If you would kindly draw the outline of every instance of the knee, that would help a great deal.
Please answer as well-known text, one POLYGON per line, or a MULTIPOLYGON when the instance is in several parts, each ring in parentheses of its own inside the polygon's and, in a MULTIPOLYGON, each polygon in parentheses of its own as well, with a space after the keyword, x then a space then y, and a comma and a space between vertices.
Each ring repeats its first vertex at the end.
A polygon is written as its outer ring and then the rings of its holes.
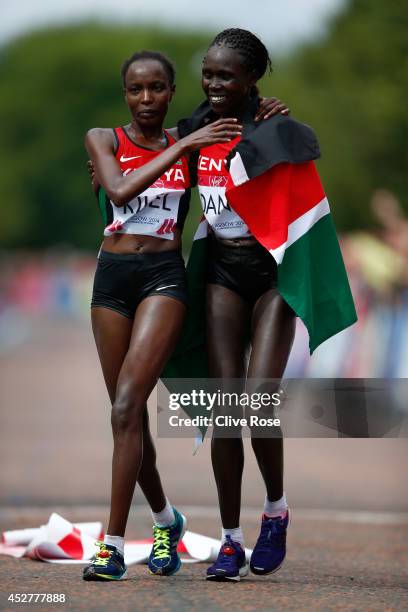
POLYGON ((261 416, 255 418, 258 419, 250 425, 251 443, 254 450, 259 446, 257 440, 262 439, 269 439, 270 448, 277 446, 282 443, 283 435, 282 428, 278 425, 274 424, 275 419, 265 418, 261 416))
POLYGON ((142 431, 143 427, 143 421, 144 403, 139 402, 136 394, 128 391, 126 392, 118 392, 112 407, 111 420, 112 429, 114 433, 122 433, 132 431, 142 431))
POLYGON ((220 409, 214 411, 213 418, 213 439, 226 438, 242 438, 242 430, 243 424, 241 411, 233 410, 218 410, 220 409))
POLYGON ((254 446, 254 440, 261 438, 280 438, 282 435, 282 431, 280 425, 280 418, 279 413, 274 405, 270 404, 257 409, 247 408, 246 412, 246 416, 250 432, 252 442, 252 446, 254 446))
POLYGON ((213 431, 212 440, 227 439, 242 439, 242 426, 238 425, 238 426, 234 425, 222 424, 224 425, 214 426, 213 431))
POLYGON ((261 384, 253 385, 253 380, 249 382, 247 391, 250 398, 250 403, 245 409, 245 416, 251 432, 251 437, 274 437, 280 434, 280 409, 281 397, 280 388, 281 384, 279 380, 266 380, 261 384))

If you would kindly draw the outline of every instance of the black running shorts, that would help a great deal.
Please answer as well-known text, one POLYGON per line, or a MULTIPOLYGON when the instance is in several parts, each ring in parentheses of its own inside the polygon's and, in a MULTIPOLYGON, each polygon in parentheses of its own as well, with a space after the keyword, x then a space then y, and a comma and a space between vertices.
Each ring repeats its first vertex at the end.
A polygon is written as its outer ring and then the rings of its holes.
POLYGON ((187 304, 187 290, 185 266, 180 252, 175 250, 140 254, 122 254, 112 253, 101 250, 98 259, 94 282, 91 307, 102 307, 114 310, 127 317, 133 319, 138 305, 145 298, 155 295, 168 296, 187 304))
POLYGON ((249 303, 253 305, 259 297, 269 290, 277 287, 277 265, 271 254, 259 243, 235 246, 227 245, 211 235, 209 239, 209 252, 207 272, 207 282, 223 286, 237 293, 249 303))

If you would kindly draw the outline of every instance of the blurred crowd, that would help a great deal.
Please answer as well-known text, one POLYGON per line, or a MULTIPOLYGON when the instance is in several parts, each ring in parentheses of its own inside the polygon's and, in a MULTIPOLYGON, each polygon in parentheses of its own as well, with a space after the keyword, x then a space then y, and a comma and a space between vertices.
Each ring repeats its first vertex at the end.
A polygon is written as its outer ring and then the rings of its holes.
MULTIPOLYGON (((371 201, 371 211, 377 223, 378 230, 354 232, 341 237, 341 246, 350 281, 358 315, 358 323, 324 343, 309 357, 306 330, 300 321, 286 373, 286 377, 366 377, 391 378, 408 377, 408 219, 404 216, 399 202, 391 192, 383 189, 374 192, 371 201)), ((96 260, 95 256, 50 250, 41 254, 24 253, 4 254, 0 268, 0 352, 10 350, 29 339, 29 330, 38 317, 62 317, 84 322, 89 321, 89 303, 96 260)))
POLYGON ((307 350, 307 334, 299 322, 294 346, 286 374, 295 377, 305 376, 316 377, 356 377, 399 378, 408 377, 408 222, 396 197, 389 191, 380 188, 373 193, 370 204, 370 208, 377 225, 378 230, 354 232, 341 237, 341 246, 358 314, 358 323, 324 343, 310 359, 307 350))
POLYGON ((0 266, 0 354, 13 349, 30 340, 34 329, 39 320, 43 323, 51 319, 68 319, 79 322, 89 322, 89 305, 93 279, 96 265, 96 257, 77 252, 56 248, 40 253, 27 252, 21 251, 3 254, 0 266))

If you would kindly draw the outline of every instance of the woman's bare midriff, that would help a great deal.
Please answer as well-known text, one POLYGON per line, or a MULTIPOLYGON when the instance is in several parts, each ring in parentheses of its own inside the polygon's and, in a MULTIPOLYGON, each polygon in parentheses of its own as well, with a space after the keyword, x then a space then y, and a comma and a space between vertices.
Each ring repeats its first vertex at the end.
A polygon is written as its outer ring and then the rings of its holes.
POLYGON ((102 249, 108 252, 125 254, 134 253, 143 253, 169 251, 177 250, 181 249, 181 230, 175 229, 174 233, 174 238, 171 240, 164 239, 152 236, 132 234, 122 234, 118 233, 111 236, 105 237, 102 243, 102 249))

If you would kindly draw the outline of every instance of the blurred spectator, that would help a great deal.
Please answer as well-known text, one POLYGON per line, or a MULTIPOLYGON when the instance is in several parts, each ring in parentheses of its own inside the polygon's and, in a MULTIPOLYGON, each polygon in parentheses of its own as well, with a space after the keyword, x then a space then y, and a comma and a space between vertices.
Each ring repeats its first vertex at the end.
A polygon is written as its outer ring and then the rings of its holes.
POLYGON ((399 202, 395 195, 391 192, 385 189, 377 189, 373 194, 371 201, 371 209, 375 218, 381 224, 380 237, 395 253, 400 255, 403 266, 402 275, 405 287, 408 287, 408 219, 406 218, 399 202))
MULTIPOLYGON (((374 192, 371 202, 373 214, 382 227, 374 232, 355 232, 342 237, 340 241, 359 318, 356 324, 326 342, 310 357, 308 349, 308 335, 303 325, 299 320, 294 344, 286 372, 286 377, 408 377, 408 223, 396 198, 391 192, 382 189, 374 192)), ((89 319, 89 302, 95 263, 95 256, 74 252, 54 249, 39 255, 23 252, 3 256, 0 268, 0 351, 8 350, 30 340, 29 328, 35 325, 36 317, 67 317, 80 321, 89 319)))
POLYGON ((355 325, 327 341, 309 358, 307 348, 307 336, 300 321, 286 376, 337 377, 364 377, 395 378, 408 376, 408 222, 396 197, 389 190, 379 189, 374 192, 371 201, 371 208, 374 216, 382 227, 376 232, 354 232, 341 239, 341 246, 349 277, 359 319, 355 325))

